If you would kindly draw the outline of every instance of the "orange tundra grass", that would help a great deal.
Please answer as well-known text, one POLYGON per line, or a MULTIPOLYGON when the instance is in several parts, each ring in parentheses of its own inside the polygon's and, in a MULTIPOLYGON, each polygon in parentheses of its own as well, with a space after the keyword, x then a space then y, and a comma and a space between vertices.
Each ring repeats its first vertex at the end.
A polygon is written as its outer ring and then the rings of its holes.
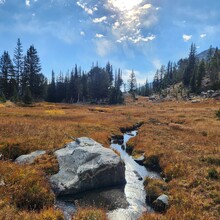
MULTIPOLYGON (((43 158, 38 158, 30 168, 34 175, 30 175, 30 180, 36 176, 36 180, 44 176, 44 172, 53 173, 57 171, 57 162, 50 154, 50 151, 61 147, 72 140, 72 138, 85 136, 90 137, 108 147, 111 134, 120 134, 120 127, 130 127, 141 120, 145 123, 139 130, 138 135, 130 140, 131 151, 134 156, 145 155, 145 164, 149 166, 156 161, 159 169, 166 181, 163 185, 164 193, 168 194, 170 199, 170 206, 167 212, 163 214, 144 214, 141 219, 218 219, 220 215, 220 149, 220 121, 215 117, 220 105, 219 101, 209 100, 198 103, 184 102, 171 102, 153 103, 147 102, 145 98, 140 98, 136 101, 122 106, 93 106, 40 103, 32 107, 20 107, 16 106, 0 108, 0 152, 4 153, 5 159, 12 159, 24 153, 39 149, 47 150, 49 154, 43 158)), ((8 169, 14 166, 17 178, 21 181, 27 168, 23 166, 14 165, 10 162, 2 162, 7 169, 2 169, 1 178, 7 176, 8 169)), ((47 187, 45 178, 42 182, 38 182, 38 187, 45 186, 40 192, 46 196, 47 204, 40 204, 43 210, 52 207, 53 196, 47 187)), ((13 178, 9 178, 8 186, 0 186, 0 190, 6 190, 12 194, 16 183, 13 178)), ((162 193, 160 186, 152 181, 149 185, 152 193, 157 192, 162 193)), ((16 207, 16 198, 11 199, 4 195, 8 207, 16 207)), ((17 189, 22 196, 23 187, 17 189)), ((29 183, 24 182, 26 189, 30 187, 29 183)))

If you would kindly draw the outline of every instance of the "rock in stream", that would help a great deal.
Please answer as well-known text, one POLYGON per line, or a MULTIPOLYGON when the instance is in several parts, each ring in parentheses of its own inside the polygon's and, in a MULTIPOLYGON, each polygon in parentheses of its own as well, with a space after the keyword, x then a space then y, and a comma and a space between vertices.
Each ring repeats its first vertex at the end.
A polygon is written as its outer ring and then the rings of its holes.
POLYGON ((83 192, 90 190, 98 189, 106 187, 118 186, 126 184, 125 175, 125 167, 124 163, 119 156, 110 149, 104 147, 100 144, 89 138, 83 137, 79 138, 74 142, 69 143, 66 147, 59 150, 55 151, 59 164, 59 172, 56 174, 51 176, 50 179, 51 184, 54 191, 57 196, 75 194, 83 192))

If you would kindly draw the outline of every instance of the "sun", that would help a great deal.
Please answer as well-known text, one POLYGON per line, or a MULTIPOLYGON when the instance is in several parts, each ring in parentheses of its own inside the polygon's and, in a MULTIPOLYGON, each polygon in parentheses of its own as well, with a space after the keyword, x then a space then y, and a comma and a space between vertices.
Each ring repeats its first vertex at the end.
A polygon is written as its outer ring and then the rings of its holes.
POLYGON ((142 3, 143 0, 109 0, 109 1, 113 6, 114 7, 123 12, 123 11, 127 11, 131 10, 137 6, 141 3, 142 3))

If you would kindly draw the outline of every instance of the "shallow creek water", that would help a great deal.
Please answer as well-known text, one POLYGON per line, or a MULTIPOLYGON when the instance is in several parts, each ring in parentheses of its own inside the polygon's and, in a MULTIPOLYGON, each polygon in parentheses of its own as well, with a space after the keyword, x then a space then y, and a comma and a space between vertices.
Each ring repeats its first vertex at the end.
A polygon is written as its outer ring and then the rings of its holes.
POLYGON ((119 152, 121 157, 125 164, 125 172, 126 184, 124 188, 111 188, 91 191, 75 196, 67 196, 57 199, 56 206, 63 210, 65 215, 66 220, 71 219, 71 215, 76 211, 76 206, 88 206, 103 207, 108 210, 108 218, 111 220, 135 220, 139 218, 143 212, 149 211, 148 212, 152 211, 150 207, 146 205, 145 199, 146 197, 143 184, 145 177, 156 178, 160 178, 158 173, 148 171, 144 166, 142 166, 135 162, 133 158, 125 151, 128 140, 133 137, 137 135, 137 130, 124 134, 124 139, 122 143, 116 143, 112 139, 111 148, 119 152))

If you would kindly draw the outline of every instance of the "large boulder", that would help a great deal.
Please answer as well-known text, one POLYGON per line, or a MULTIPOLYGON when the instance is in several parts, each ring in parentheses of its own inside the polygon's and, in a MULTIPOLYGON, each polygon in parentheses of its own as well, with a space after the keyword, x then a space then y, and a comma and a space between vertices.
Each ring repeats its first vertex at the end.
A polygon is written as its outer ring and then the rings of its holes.
POLYGON ((30 164, 34 162, 34 161, 37 157, 42 155, 46 153, 46 151, 42 150, 39 150, 35 151, 31 153, 26 155, 22 155, 17 158, 16 158, 15 162, 19 163, 20 164, 30 164))
POLYGON ((119 156, 110 149, 104 147, 100 144, 89 138, 83 137, 84 138, 79 138, 74 142, 69 143, 66 147, 56 151, 55 153, 57 157, 59 164, 59 172, 56 174, 51 176, 50 181, 53 189, 56 195, 64 195, 80 193, 86 191, 99 188, 108 187, 119 185, 122 185, 126 183, 125 176, 125 167, 124 163, 119 156))

